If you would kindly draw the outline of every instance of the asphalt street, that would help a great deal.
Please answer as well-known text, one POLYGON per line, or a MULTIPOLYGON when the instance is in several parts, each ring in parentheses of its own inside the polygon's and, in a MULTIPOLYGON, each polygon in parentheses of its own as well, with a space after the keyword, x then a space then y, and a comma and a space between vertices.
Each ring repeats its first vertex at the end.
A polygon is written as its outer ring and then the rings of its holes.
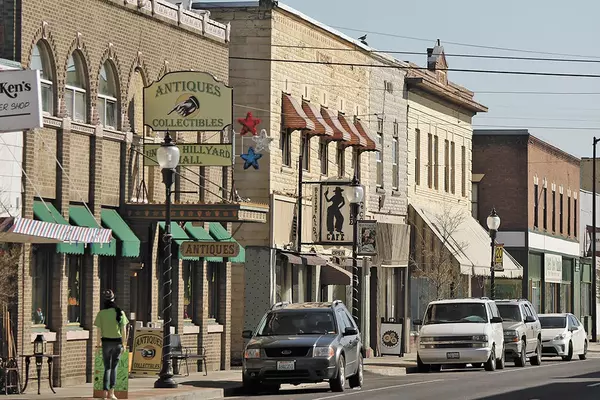
POLYGON ((385 400, 390 399, 419 400, 541 400, 577 398, 577 400, 600 400, 600 354, 592 354, 587 361, 574 360, 570 362, 564 362, 557 359, 544 359, 541 366, 514 367, 512 363, 507 363, 506 369, 488 373, 482 369, 443 370, 439 373, 414 374, 398 377, 386 377, 365 373, 365 386, 361 389, 351 390, 347 388, 344 393, 331 393, 327 384, 304 386, 299 389, 292 386, 284 385, 278 395, 264 395, 251 397, 267 400, 282 400, 288 399, 301 400, 354 399, 385 400))

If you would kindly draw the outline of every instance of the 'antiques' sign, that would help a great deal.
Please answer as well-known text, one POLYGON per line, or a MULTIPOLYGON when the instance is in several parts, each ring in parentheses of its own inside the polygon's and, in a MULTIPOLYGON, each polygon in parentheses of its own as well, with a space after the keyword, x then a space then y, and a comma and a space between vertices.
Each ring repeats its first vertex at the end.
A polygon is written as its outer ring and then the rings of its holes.
POLYGON ((152 328, 137 328, 134 333, 133 346, 133 360, 131 370, 131 374, 158 374, 161 368, 163 338, 162 337, 162 329, 152 328))
MULTIPOLYGON (((180 150, 180 166, 231 166, 233 162, 232 159, 232 144, 180 144, 177 146, 180 150)), ((158 166, 156 155, 161 144, 143 144, 144 161, 146 166, 158 166)))
POLYGON ((40 85, 40 76, 38 70, 8 70, 0 72, 0 131, 7 132, 22 131, 22 130, 38 128, 43 126, 40 85))
POLYGON ((352 234, 353 230, 351 223, 350 212, 350 204, 346 199, 344 195, 344 191, 349 189, 348 184, 344 182, 328 182, 321 184, 320 209, 320 243, 329 244, 351 244, 353 240, 352 234))
POLYGON ((238 242, 208 242, 186 241, 181 244, 180 252, 183 257, 221 257, 232 258, 238 256, 240 251, 238 242))
POLYGON ((358 234, 357 241, 357 254, 359 255, 372 256, 377 254, 376 239, 377 231, 376 233, 377 221, 373 220, 358 220, 357 223, 358 234))
POLYGON ((190 71, 179 71, 165 74, 162 78, 144 89, 144 124, 156 131, 220 131, 232 124, 233 90, 222 82, 218 81, 210 73, 190 71))

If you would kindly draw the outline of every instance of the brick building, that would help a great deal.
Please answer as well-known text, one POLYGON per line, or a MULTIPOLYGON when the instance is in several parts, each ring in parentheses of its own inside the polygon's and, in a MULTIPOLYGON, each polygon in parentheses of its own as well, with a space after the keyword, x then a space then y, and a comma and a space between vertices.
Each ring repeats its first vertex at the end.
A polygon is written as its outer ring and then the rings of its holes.
POLYGON ((478 179, 473 179, 473 216, 484 224, 491 208, 495 207, 501 219, 498 240, 524 268, 522 295, 530 299, 538 312, 575 312, 579 310, 582 296, 581 292, 582 270, 579 266, 579 216, 580 160, 533 136, 526 130, 475 130, 473 138, 473 175, 477 174, 478 179))
MULTIPOLYGON (((80 243, 52 245, 25 245, 19 275, 17 346, 20 354, 32 353, 32 339, 41 332, 48 341, 48 351, 61 356, 55 366, 54 383, 63 386, 91 379, 96 332, 92 322, 100 306, 101 288, 115 289, 118 302, 130 318, 145 324, 151 322, 160 323, 162 250, 159 242, 164 210, 164 189, 158 169, 144 165, 140 144, 161 142, 161 136, 143 127, 142 88, 171 70, 192 70, 209 72, 222 82, 228 83, 228 52, 229 26, 211 20, 205 15, 162 0, 145 1, 127 0, 49 1, 22 1, 1 5, 5 35, 1 55, 21 63, 24 67, 41 70, 44 128, 24 133, 23 167, 29 178, 23 180, 22 217, 83 226, 101 225, 112 229, 115 240, 108 246, 85 246, 80 243)), ((231 290, 232 262, 243 262, 243 251, 238 259, 174 259, 174 316, 176 331, 194 352, 200 346, 206 347, 209 369, 228 369, 230 364, 231 290)), ((256 206, 250 213, 236 204, 222 204, 231 183, 231 168, 227 167, 179 168, 175 191, 194 191, 198 194, 179 193, 175 198, 174 212, 183 217, 174 218, 173 230, 176 241, 202 239, 231 240, 229 222, 242 220, 248 213, 260 221, 265 207, 256 206), (184 224, 191 212, 210 216, 203 227, 184 224), (237 218, 216 218, 220 215, 233 215, 237 218)), ((177 142, 219 142, 228 140, 225 133, 175 133, 177 142)))

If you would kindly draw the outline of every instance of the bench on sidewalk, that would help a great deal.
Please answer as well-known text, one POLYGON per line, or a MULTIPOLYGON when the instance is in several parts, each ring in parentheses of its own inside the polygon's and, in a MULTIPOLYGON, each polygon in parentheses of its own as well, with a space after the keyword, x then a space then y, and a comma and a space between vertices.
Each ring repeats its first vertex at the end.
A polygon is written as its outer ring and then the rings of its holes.
POLYGON ((174 333, 171 337, 171 357, 173 361, 173 370, 176 375, 179 375, 179 362, 184 360, 186 369, 186 376, 190 376, 189 369, 188 360, 195 360, 203 363, 203 368, 206 377, 208 373, 207 367, 206 352, 205 347, 201 346, 198 353, 194 353, 190 351, 190 349, 182 346, 181 339, 180 335, 174 333))

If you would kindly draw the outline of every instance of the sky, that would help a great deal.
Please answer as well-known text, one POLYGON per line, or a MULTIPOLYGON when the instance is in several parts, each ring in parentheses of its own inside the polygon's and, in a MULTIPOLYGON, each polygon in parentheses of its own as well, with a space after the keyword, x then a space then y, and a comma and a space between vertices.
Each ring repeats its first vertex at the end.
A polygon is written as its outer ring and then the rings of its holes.
POLYGON ((433 46, 436 39, 440 39, 447 55, 449 68, 466 69, 544 72, 575 74, 597 74, 598 78, 532 76, 448 71, 449 80, 475 91, 475 99, 489 108, 489 112, 477 115, 473 120, 474 128, 526 128, 532 134, 577 157, 591 157, 594 134, 600 137, 600 57, 598 42, 600 27, 596 19, 600 12, 600 0, 578 0, 573 3, 554 0, 500 0, 492 1, 470 0, 451 1, 445 0, 411 1, 397 0, 289 0, 281 2, 356 39, 366 33, 368 45, 379 50, 417 52, 424 53, 417 55, 394 54, 397 59, 415 62, 422 66, 426 65, 426 49, 433 46), (506 60, 459 57, 466 54, 517 57, 531 57, 590 60, 585 63, 520 60, 506 60), (521 50, 508 51, 497 48, 521 50))

